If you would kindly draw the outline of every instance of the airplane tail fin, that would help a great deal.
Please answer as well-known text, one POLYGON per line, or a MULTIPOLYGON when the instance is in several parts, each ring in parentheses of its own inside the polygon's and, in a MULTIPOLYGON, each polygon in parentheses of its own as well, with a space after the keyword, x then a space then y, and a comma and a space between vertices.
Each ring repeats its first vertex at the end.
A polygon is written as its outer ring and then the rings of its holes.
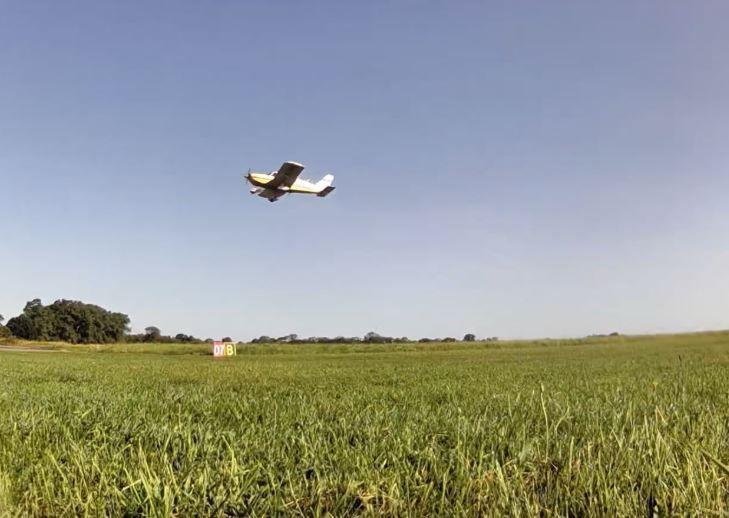
POLYGON ((320 180, 315 184, 316 188, 318 189, 317 196, 322 197, 326 196, 335 189, 332 185, 334 178, 334 176, 330 174, 327 174, 320 180))

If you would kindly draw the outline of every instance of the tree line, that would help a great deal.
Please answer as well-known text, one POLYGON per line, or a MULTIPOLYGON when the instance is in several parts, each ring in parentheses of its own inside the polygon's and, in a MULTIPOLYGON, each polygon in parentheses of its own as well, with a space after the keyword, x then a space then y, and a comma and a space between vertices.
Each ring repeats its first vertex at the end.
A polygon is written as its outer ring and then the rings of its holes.
MULTIPOLYGON (((279 337, 272 337, 267 335, 263 335, 254 339, 249 342, 254 344, 259 343, 263 344, 270 343, 315 344, 338 344, 361 343, 374 343, 378 344, 397 343, 411 343, 454 342, 458 341, 455 337, 435 338, 430 338, 426 337, 415 340, 404 337, 396 337, 384 336, 374 332, 370 332, 362 337, 347 337, 343 336, 329 337, 313 337, 301 338, 296 334, 291 334, 279 337)), ((469 333, 462 338, 462 341, 469 342, 476 341, 476 335, 469 333)), ((491 337, 484 339, 487 341, 497 341, 498 337, 491 337)))
POLYGON ((128 343, 212 343, 213 339, 200 339, 193 336, 182 333, 179 333, 173 336, 169 335, 163 335, 158 327, 154 326, 150 326, 146 328, 144 333, 134 334, 125 334, 124 341, 128 343))
MULTIPOLYGON (((130 320, 127 314, 109 311, 99 306, 78 301, 60 299, 49 305, 44 306, 40 299, 33 299, 26 304, 21 314, 12 318, 3 326, 4 318, 0 314, 0 338, 14 337, 28 340, 43 341, 62 341, 76 344, 125 342, 130 343, 213 343, 212 338, 202 339, 182 333, 174 335, 163 335, 157 326, 146 327, 144 333, 132 334, 129 327, 130 320)), ((417 340, 411 340, 406 337, 396 337, 384 336, 374 332, 370 332, 362 337, 316 337, 300 338, 296 333, 279 337, 263 336, 254 339, 249 343, 281 343, 310 344, 355 343, 374 343, 378 344, 413 342, 456 342, 456 338, 451 337, 439 338, 421 338, 417 340)), ((463 337, 463 341, 476 341, 475 335, 470 333, 463 337)), ((232 342, 231 337, 224 337, 222 342, 232 342)), ((498 340, 493 336, 486 341, 498 340)))

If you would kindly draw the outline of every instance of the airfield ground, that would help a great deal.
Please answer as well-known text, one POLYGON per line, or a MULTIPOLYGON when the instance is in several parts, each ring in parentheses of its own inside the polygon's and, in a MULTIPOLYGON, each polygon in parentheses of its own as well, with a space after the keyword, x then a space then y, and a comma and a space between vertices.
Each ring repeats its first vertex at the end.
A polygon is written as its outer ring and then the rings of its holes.
POLYGON ((154 515, 387 514, 416 516, 453 514, 524 515, 538 514, 635 516, 649 513, 727 516, 729 503, 729 333, 543 342, 359 346, 242 346, 237 357, 214 361, 201 346, 47 346, 59 353, 0 352, 0 515, 154 515))

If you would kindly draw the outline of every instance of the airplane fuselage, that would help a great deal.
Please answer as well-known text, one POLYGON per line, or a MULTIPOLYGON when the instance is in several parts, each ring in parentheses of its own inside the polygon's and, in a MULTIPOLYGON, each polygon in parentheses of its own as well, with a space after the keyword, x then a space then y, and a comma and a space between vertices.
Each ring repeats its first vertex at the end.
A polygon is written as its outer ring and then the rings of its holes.
POLYGON ((306 180, 296 179, 290 187, 285 186, 271 187, 266 186, 276 177, 272 174, 262 173, 249 173, 246 177, 249 183, 256 187, 278 191, 282 193, 298 193, 317 194, 320 190, 312 183, 306 180))

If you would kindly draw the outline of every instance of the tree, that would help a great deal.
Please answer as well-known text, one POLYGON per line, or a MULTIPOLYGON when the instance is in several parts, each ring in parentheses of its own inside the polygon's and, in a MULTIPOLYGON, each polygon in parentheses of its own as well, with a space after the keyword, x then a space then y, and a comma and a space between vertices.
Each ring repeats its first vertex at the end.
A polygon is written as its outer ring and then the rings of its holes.
POLYGON ((2 314, 0 314, 0 338, 8 338, 12 336, 11 330, 8 328, 2 325, 2 324, 5 320, 2 314))
POLYGON ((372 343, 390 343, 395 340, 391 337, 383 336, 375 332, 371 331, 366 334, 363 339, 363 342, 372 343))
POLYGON ((227 343, 231 343, 233 341, 232 338, 228 337, 224 337, 222 340, 222 342, 227 343))
POLYGON ((463 337, 463 341, 467 342, 471 342, 475 341, 476 338, 474 334, 468 333, 463 337))
POLYGON ((11 331, 14 336, 30 340, 37 339, 37 334, 31 318, 25 314, 20 315, 10 319, 6 327, 11 331))
POLYGON ((41 299, 36 298, 26 303, 23 313, 26 314, 36 313, 44 309, 42 304, 41 299))
POLYGON ((121 341, 130 321, 127 315, 108 311, 98 306, 77 301, 59 299, 49 306, 44 306, 39 299, 34 299, 26 304, 22 314, 9 320, 7 326, 16 337, 32 340, 65 341, 73 343, 105 343, 121 341))
POLYGON ((150 342, 155 342, 160 340, 161 336, 161 332, 159 328, 155 326, 149 326, 145 328, 145 341, 150 342))

